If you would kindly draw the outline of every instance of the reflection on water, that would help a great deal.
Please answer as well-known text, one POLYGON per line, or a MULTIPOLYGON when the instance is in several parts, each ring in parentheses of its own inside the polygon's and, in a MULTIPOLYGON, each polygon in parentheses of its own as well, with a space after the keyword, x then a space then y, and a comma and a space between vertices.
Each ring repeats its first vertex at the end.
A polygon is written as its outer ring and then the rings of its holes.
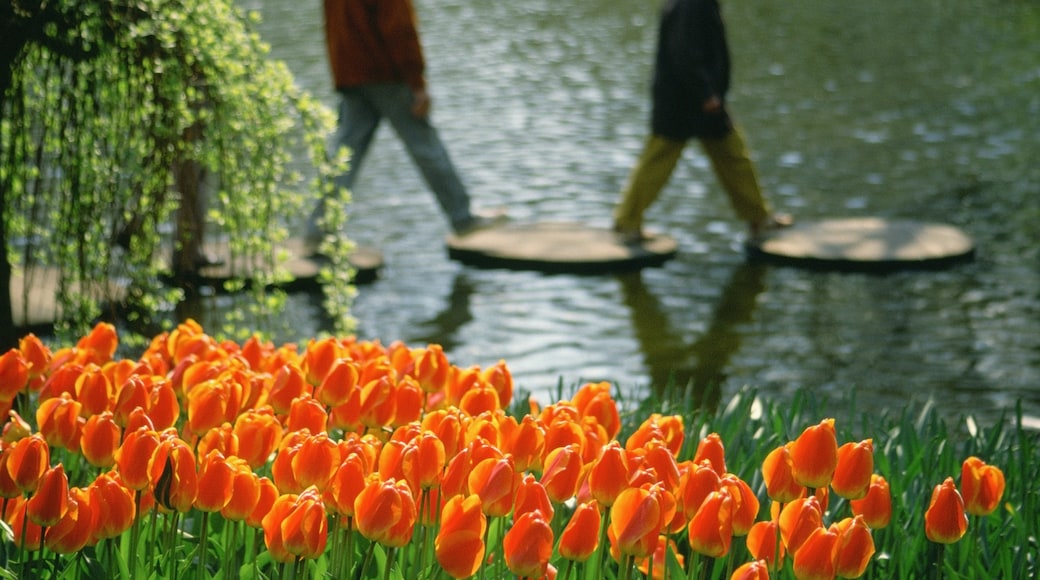
MULTIPOLYGON (((975 237, 979 251, 976 262, 941 272, 902 272, 884 276, 816 272, 745 265, 741 249, 741 231, 698 148, 689 148, 666 191, 647 217, 650 225, 677 237, 681 254, 663 267, 629 275, 590 277, 472 269, 448 260, 441 241, 448 228, 397 139, 378 137, 355 186, 349 235, 384 252, 388 263, 381 279, 361 289, 355 308, 361 338, 442 343, 455 364, 484 366, 506 359, 520 386, 542 396, 584 380, 613 380, 629 392, 667 384, 693 384, 709 406, 745 384, 780 400, 802 386, 836 398, 854 391, 859 408, 900 408, 910 399, 933 398, 949 412, 974 411, 991 418, 1017 398, 1030 414, 1040 417, 1040 256, 1037 232, 1040 216, 1040 6, 1002 0, 881 0, 861 4, 820 0, 791 3, 727 0, 723 4, 734 52, 736 73, 731 107, 746 133, 764 183, 778 206, 805 219, 834 216, 880 216, 952 223, 975 237)), ((641 0, 526 0, 522 2, 416 0, 423 28, 436 123, 476 201, 483 206, 506 206, 516 220, 573 220, 603 226, 646 133, 649 77, 658 3, 641 0)), ((240 0, 266 18, 260 30, 306 88, 333 105, 323 51, 319 2, 240 0)), ((302 340, 325 328, 317 300, 298 295, 278 340, 302 340)))

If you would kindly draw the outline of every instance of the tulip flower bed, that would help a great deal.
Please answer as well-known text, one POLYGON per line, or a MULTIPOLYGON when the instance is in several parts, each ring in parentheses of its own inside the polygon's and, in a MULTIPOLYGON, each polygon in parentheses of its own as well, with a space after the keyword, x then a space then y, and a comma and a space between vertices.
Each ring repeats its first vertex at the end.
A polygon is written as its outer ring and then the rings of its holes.
POLYGON ((816 578, 1027 577, 1037 574, 1038 439, 1018 422, 983 430, 966 418, 967 433, 950 432, 948 423, 926 408, 916 415, 861 417, 853 427, 820 416, 805 394, 786 405, 766 405, 751 392, 741 392, 719 413, 700 413, 659 397, 635 403, 617 399, 608 383, 588 383, 549 405, 514 401, 512 378, 504 362, 485 369, 455 367, 436 344, 421 348, 331 338, 280 347, 254 338, 242 344, 216 341, 191 321, 157 337, 137 360, 115 359, 118 338, 113 327, 101 323, 74 346, 51 351, 32 335, 0 357, 0 406, 5 416, 0 454, 3 537, 0 543, 0 578, 583 578, 816 578))

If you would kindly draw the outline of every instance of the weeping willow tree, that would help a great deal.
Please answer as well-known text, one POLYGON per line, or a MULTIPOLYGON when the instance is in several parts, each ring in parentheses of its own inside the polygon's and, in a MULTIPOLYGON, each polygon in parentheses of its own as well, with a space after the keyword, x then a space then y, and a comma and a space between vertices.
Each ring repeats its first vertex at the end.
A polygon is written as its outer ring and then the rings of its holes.
MULTIPOLYGON (((209 174, 207 225, 228 240, 234 263, 249 264, 258 312, 279 309, 279 294, 265 290, 280 281, 276 249, 301 214, 301 206, 319 195, 336 195, 330 176, 341 169, 341 160, 330 160, 324 145, 334 122, 331 113, 297 87, 285 66, 267 57, 267 47, 250 28, 250 20, 228 0, 8 0, 0 3, 0 308, 0 349, 16 344, 11 280, 25 281, 16 289, 27 298, 40 288, 40 271, 58 269, 57 317, 74 336, 99 317, 118 287, 132 305, 129 317, 154 325, 180 292, 162 283, 171 266, 163 256, 185 243, 175 235, 178 208, 197 192, 186 174, 209 174)), ((349 242, 341 241, 323 249, 331 259, 325 271, 326 309, 345 330, 352 292, 348 262, 349 242)), ((344 215, 332 215, 329 220, 342 223, 344 215)))

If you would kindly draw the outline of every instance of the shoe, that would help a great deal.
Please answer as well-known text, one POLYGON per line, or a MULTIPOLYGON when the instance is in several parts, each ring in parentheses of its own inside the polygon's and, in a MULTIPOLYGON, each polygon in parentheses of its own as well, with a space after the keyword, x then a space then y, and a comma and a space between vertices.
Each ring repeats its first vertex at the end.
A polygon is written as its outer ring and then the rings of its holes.
POLYGON ((650 238, 639 228, 631 229, 622 227, 615 223, 613 230, 616 235, 619 242, 625 245, 638 245, 648 240, 650 238))
POLYGON ((770 214, 762 221, 749 223, 749 237, 753 239, 759 238, 771 232, 792 226, 794 223, 794 217, 788 214, 770 214))
POLYGON ((496 212, 475 212, 470 219, 462 224, 454 228, 455 236, 462 237, 474 233, 481 230, 492 228, 501 224, 509 219, 504 211, 498 211, 496 212))

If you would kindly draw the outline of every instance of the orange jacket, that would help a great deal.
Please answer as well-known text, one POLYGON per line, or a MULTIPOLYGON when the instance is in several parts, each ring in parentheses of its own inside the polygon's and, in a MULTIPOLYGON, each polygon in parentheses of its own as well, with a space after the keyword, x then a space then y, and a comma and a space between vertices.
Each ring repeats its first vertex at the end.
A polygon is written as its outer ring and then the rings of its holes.
POLYGON ((334 84, 337 89, 376 83, 405 83, 415 89, 424 89, 424 59, 418 34, 415 13, 411 0, 324 0, 324 11, 327 47, 334 84))

